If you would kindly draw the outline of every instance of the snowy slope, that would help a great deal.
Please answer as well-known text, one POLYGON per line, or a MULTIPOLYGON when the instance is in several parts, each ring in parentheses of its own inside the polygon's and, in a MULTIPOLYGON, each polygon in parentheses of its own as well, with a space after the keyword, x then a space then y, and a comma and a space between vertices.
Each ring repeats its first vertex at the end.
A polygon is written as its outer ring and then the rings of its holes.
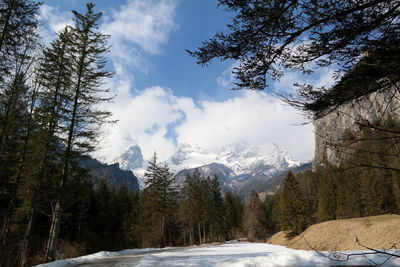
MULTIPOLYGON (((114 255, 112 264, 116 266, 130 266, 128 261, 132 261, 131 265, 138 266, 216 266, 226 267, 263 266, 335 266, 342 265, 353 266, 366 265, 370 266, 372 264, 371 260, 378 264, 385 263, 379 266, 400 266, 400 258, 392 258, 388 260, 387 256, 378 254, 365 256, 352 256, 346 261, 336 261, 320 255, 328 256, 330 252, 322 252, 298 250, 289 249, 283 246, 279 246, 261 243, 237 242, 225 243, 227 244, 218 245, 198 246, 187 248, 167 249, 156 251, 149 251, 149 253, 140 255, 140 257, 133 257, 129 258, 128 255, 134 255, 140 253, 139 251, 131 251, 127 250, 120 252, 103 252, 78 258, 59 261, 37 266, 44 267, 74 266, 74 263, 80 265, 86 262, 91 263, 102 263, 102 260, 93 261, 96 259, 104 259, 114 255)), ((331 258, 336 256, 340 259, 345 259, 347 254, 356 252, 354 251, 331 253, 331 258)), ((400 250, 393 250, 389 252, 400 255, 400 250)))

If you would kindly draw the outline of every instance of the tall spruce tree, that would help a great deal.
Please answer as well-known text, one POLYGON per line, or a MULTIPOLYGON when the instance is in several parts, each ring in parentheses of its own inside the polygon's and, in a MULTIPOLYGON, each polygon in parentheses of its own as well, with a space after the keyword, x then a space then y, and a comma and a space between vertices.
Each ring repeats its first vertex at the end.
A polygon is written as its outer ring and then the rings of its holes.
POLYGON ((11 66, 15 65, 14 58, 11 56, 16 52, 20 53, 23 51, 27 41, 35 34, 38 24, 37 14, 41 3, 30 0, 1 0, 0 3, 0 90, 4 89, 4 83, 8 83, 9 75, 13 74, 11 66))
POLYGON ((300 189, 298 182, 295 177, 291 171, 289 171, 283 183, 283 187, 280 193, 279 210, 279 215, 280 227, 282 231, 285 231, 287 237, 293 237, 301 233, 307 227, 308 215, 308 210, 307 203, 300 189))
POLYGON ((207 179, 208 191, 208 208, 207 208, 209 228, 209 234, 211 241, 218 241, 219 237, 222 233, 223 225, 223 199, 221 194, 221 190, 219 182, 217 175, 214 175, 212 178, 208 177, 207 179))
MULTIPOLYGON (((184 231, 183 236, 184 239, 188 238, 188 244, 190 245, 194 244, 195 240, 195 227, 200 220, 201 216, 201 198, 200 181, 201 177, 197 168, 192 174, 190 173, 186 175, 181 192, 181 198, 179 212, 179 217, 182 227, 184 231)), ((199 243, 201 243, 201 238, 199 233, 199 243)))
POLYGON ((279 226, 279 220, 278 203, 279 197, 278 193, 273 195, 267 195, 262 203, 262 224, 264 225, 266 233, 270 235, 274 234, 274 233, 278 232, 279 226))
MULTIPOLYGON (((35 137, 36 145, 36 158, 38 162, 36 170, 32 176, 31 187, 29 191, 33 193, 25 199, 26 205, 30 207, 27 213, 27 221, 24 235, 23 235, 20 253, 20 258, 21 266, 25 264, 27 258, 29 241, 30 241, 33 222, 39 201, 39 192, 43 190, 43 186, 58 172, 50 171, 51 167, 60 163, 58 159, 62 157, 62 140, 60 137, 62 134, 62 121, 65 116, 65 107, 71 100, 71 78, 72 74, 71 65, 71 59, 72 55, 70 50, 71 44, 70 38, 71 30, 68 25, 66 28, 58 33, 56 39, 50 43, 48 47, 43 50, 43 56, 40 58, 36 73, 36 81, 40 88, 38 95, 38 103, 35 114, 38 126, 38 130, 35 137)), ((52 191, 49 187, 48 190, 52 191)))
POLYGON ((16 112, 19 112, 17 102, 23 98, 26 92, 23 89, 32 66, 33 55, 38 43, 38 36, 36 32, 39 23, 36 16, 38 12, 39 4, 32 1, 14 0, 6 0, 0 2, 2 8, 0 12, 0 86, 0 160, 7 156, 7 146, 13 138, 16 112))
POLYGON ((62 171, 57 188, 57 192, 54 201, 55 202, 51 218, 51 225, 47 244, 45 257, 47 261, 54 260, 59 232, 59 226, 62 213, 63 189, 73 171, 72 167, 77 166, 77 162, 81 157, 94 149, 95 142, 101 132, 100 127, 102 123, 107 122, 110 112, 97 110, 96 105, 111 100, 104 95, 109 91, 103 88, 104 83, 104 79, 112 76, 111 72, 105 70, 106 60, 104 56, 109 50, 107 43, 109 36, 103 34, 97 31, 97 24, 103 13, 94 13, 94 4, 88 3, 86 14, 81 14, 73 10, 75 24, 72 28, 71 37, 72 68, 71 87, 71 102, 65 106, 66 111, 63 126, 65 130, 64 149, 62 160, 62 171))
POLYGON ((146 240, 142 240, 144 245, 154 245, 163 247, 169 243, 169 225, 173 222, 177 207, 177 190, 174 178, 172 173, 167 165, 161 166, 158 165, 156 152, 150 161, 145 174, 146 180, 146 186, 141 197, 141 206, 143 227, 143 231, 148 233, 147 235, 143 235, 146 240))
POLYGON ((266 230, 264 225, 262 225, 262 204, 257 193, 255 191, 251 191, 250 199, 244 208, 244 212, 243 225, 246 232, 249 240, 261 240, 265 238, 266 230))
POLYGON ((223 213, 224 219, 224 223, 225 233, 226 239, 230 240, 237 237, 241 229, 242 224, 243 210, 243 206, 239 197, 235 195, 230 191, 225 194, 223 207, 224 211, 223 213))
POLYGON ((318 199, 318 220, 321 221, 333 220, 336 219, 337 205, 337 191, 337 187, 336 180, 332 172, 328 172, 327 170, 322 170, 318 173, 321 175, 320 179, 318 199))
POLYGON ((36 96, 36 89, 29 80, 32 74, 35 57, 35 52, 38 46, 38 36, 36 31, 39 24, 36 16, 40 4, 30 1, 9 0, 11 1, 0 1, 0 119, 0 170, 0 187, 2 201, 6 205, 0 205, 0 217, 2 217, 0 238, 2 251, 11 251, 5 248, 11 224, 11 220, 17 203, 17 196, 21 188, 22 178, 27 159, 29 138, 32 128, 33 112, 36 96))

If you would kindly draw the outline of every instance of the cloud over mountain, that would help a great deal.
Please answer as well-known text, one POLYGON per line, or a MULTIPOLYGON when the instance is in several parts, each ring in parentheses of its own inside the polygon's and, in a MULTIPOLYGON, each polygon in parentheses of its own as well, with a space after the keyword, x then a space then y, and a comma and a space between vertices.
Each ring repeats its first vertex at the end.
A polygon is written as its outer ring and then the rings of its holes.
POLYGON ((291 107, 286 105, 276 98, 262 92, 247 92, 224 101, 203 101, 196 103, 192 98, 175 96, 172 91, 161 87, 151 87, 132 95, 128 92, 123 95, 119 95, 116 102, 111 108, 114 114, 115 119, 119 120, 118 125, 113 125, 108 139, 107 158, 111 160, 117 157, 130 146, 135 143, 139 144, 143 151, 144 159, 149 158, 154 151, 158 151, 161 161, 171 156, 175 149, 177 144, 186 143, 207 148, 211 148, 244 140, 250 144, 255 144, 266 141, 273 142, 293 155, 295 159, 302 160, 312 159, 313 141, 312 125, 304 125, 300 126, 294 125, 303 122, 303 117, 291 107))

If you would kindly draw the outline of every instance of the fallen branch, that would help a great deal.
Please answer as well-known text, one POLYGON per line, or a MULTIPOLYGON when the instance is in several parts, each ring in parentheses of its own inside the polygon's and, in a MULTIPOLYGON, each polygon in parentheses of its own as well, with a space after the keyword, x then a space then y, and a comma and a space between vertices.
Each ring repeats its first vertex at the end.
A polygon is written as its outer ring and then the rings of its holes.
MULTIPOLYGON (((303 237, 305 242, 309 247, 311 249, 319 255, 334 261, 342 262, 349 261, 351 257, 358 256, 362 256, 369 260, 372 263, 377 266, 381 266, 387 262, 392 258, 400 258, 400 254, 396 254, 386 251, 388 250, 382 249, 384 250, 379 250, 363 245, 356 236, 356 243, 360 246, 371 251, 366 251, 362 252, 346 253, 338 251, 332 251, 327 255, 317 250, 313 247, 310 244, 306 239, 307 238, 303 237), (387 258, 381 263, 378 263, 366 256, 368 255, 383 255, 387 258)), ((396 248, 394 243, 394 249, 396 248)))

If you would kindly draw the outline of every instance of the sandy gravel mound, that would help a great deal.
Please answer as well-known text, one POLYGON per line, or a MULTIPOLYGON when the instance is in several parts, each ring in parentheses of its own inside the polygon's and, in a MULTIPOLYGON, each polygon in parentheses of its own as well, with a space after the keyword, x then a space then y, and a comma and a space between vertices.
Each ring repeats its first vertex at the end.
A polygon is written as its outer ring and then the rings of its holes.
POLYGON ((329 221, 313 225, 308 228, 301 234, 290 240, 285 239, 283 232, 279 232, 271 237, 267 242, 275 245, 283 245, 295 249, 311 250, 310 245, 313 249, 320 250, 330 251, 341 250, 364 250, 366 249, 356 244, 356 235, 360 243, 366 246, 379 249, 387 248, 392 248, 395 244, 398 250, 400 247, 400 215, 386 215, 347 219, 329 221))

